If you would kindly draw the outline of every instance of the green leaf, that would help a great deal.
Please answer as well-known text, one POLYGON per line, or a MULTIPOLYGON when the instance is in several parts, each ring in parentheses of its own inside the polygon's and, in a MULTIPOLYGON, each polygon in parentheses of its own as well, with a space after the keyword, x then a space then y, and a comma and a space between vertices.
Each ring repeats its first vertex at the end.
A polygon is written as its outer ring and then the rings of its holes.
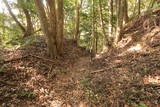
POLYGON ((139 107, 149 107, 147 105, 142 102, 140 102, 138 106, 139 107))

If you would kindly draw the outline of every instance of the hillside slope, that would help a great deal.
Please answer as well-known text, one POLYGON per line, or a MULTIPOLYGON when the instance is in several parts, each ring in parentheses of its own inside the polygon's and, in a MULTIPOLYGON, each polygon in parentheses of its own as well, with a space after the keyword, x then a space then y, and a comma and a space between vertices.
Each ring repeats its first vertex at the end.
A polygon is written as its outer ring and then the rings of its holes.
POLYGON ((108 53, 105 53, 99 56, 92 64, 92 68, 94 68, 92 74, 90 84, 91 82, 91 90, 97 96, 98 100, 98 104, 104 104, 103 106, 105 107, 105 103, 107 103, 108 107, 113 107, 118 105, 123 107, 124 106, 140 106, 145 105, 149 107, 160 107, 160 17, 160 9, 159 9, 152 12, 144 14, 128 24, 123 30, 123 38, 119 43, 117 47, 108 53))

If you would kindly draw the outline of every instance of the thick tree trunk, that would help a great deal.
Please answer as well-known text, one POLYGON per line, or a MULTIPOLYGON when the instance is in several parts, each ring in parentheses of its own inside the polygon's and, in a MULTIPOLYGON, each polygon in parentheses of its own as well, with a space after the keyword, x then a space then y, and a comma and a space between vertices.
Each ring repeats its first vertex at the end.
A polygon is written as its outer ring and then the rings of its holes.
POLYGON ((49 22, 51 21, 48 21, 44 8, 44 6, 41 0, 34 0, 36 5, 40 20, 42 28, 43 31, 47 38, 48 52, 48 53, 52 58, 57 57, 58 54, 56 45, 56 41, 54 37, 56 36, 52 33, 54 32, 51 32, 52 30, 49 22))
POLYGON ((7 0, 3 0, 3 1, 6 6, 8 10, 10 15, 11 15, 14 20, 18 25, 21 29, 24 34, 26 30, 18 20, 14 14, 13 13, 9 5, 7 0))
POLYGON ((40 0, 34 0, 36 5, 40 20, 42 28, 43 31, 47 38, 48 50, 49 55, 52 57, 57 57, 63 54, 63 46, 64 30, 64 21, 63 4, 63 0, 46 0, 47 6, 47 11, 45 11, 43 2, 40 0))
MULTIPOLYGON (((48 9, 50 9, 48 11, 49 15, 48 13, 49 17, 49 25, 50 23, 49 27, 52 28, 52 32, 54 36, 54 38, 56 38, 57 32, 57 21, 56 8, 56 1, 54 0, 47 0, 48 9)), ((46 19, 46 21, 47 21, 47 20, 46 19)))
POLYGON ((48 25, 49 27, 48 28, 51 35, 48 37, 48 42, 47 40, 48 44, 48 50, 52 50, 48 53, 50 53, 50 56, 55 57, 59 56, 58 55, 58 52, 57 47, 58 49, 57 44, 57 22, 56 7, 56 1, 54 0, 45 0, 47 1, 48 9, 49 9, 48 12, 48 18, 49 16, 48 20, 46 17, 45 22, 48 23, 46 22, 50 23, 48 25))

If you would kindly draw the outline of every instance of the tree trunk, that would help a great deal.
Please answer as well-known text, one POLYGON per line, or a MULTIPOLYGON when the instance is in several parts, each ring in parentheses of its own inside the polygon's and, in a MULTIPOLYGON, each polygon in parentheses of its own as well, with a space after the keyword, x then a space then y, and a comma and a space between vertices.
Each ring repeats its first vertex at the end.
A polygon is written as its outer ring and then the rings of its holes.
POLYGON ((63 50, 63 43, 64 39, 63 41, 64 37, 64 17, 63 6, 64 8, 63 0, 57 0, 58 7, 57 14, 57 26, 58 24, 57 31, 57 48, 60 56, 61 54, 62 56, 63 50))
POLYGON ((8 10, 10 15, 11 15, 14 20, 18 25, 21 29, 24 34, 26 30, 18 20, 14 14, 13 13, 9 5, 7 0, 3 0, 3 1, 6 6, 8 10))
POLYGON ((47 6, 47 11, 45 11, 45 8, 43 2, 40 0, 34 0, 36 5, 40 20, 42 28, 43 31, 46 36, 47 40, 48 47, 48 51, 49 55, 53 58, 57 57, 63 54, 63 46, 64 30, 64 21, 63 4, 63 0, 46 0, 47 6))
MULTIPOLYGON (((36 4, 37 9, 41 24, 42 28, 42 30, 46 36, 47 39, 48 51, 49 56, 53 58, 57 57, 58 54, 56 44, 55 36, 53 32, 51 27, 53 27, 53 23, 48 23, 52 21, 48 21, 48 19, 45 12, 44 7, 44 6, 41 0, 34 0, 35 2, 35 6, 36 4)), ((54 5, 53 3, 52 5, 54 5)), ((53 30, 55 30, 54 28, 53 30)))
MULTIPOLYGON (((2 35, 5 35, 6 29, 5 27, 2 27, 2 35)), ((3 16, 2 20, 2 24, 5 25, 5 17, 7 16, 3 16)), ((3 14, 5 14, 4 11, 3 9, 3 14)), ((0 39, 2 40, 1 37, 0 39)))
POLYGON ((113 29, 112 21, 113 19, 113 0, 109 0, 108 4, 109 8, 109 18, 108 31, 109 37, 113 36, 112 35, 113 29))
POLYGON ((93 13, 92 20, 92 47, 91 52, 92 56, 95 56, 96 52, 96 44, 97 40, 96 42, 97 37, 96 39, 97 34, 96 36, 96 30, 95 32, 96 28, 95 23, 96 23, 95 16, 96 18, 95 11, 95 0, 92 0, 92 15, 93 13))
POLYGON ((126 0, 124 0, 124 24, 128 23, 129 19, 128 14, 128 1, 126 0))
POLYGON ((140 15, 141 11, 141 0, 138 0, 138 15, 140 15))
POLYGON ((120 41, 121 37, 121 30, 123 26, 123 6, 124 0, 117 0, 117 4, 118 2, 117 7, 117 22, 116 35, 115 42, 116 44, 120 41))
POLYGON ((80 4, 79 0, 77 0, 75 1, 76 9, 75 15, 76 13, 75 22, 75 26, 74 30, 75 28, 74 34, 74 38, 72 38, 76 41, 76 45, 77 43, 78 45, 79 33, 80 19, 80 4))
POLYGON ((153 8, 154 4, 155 4, 156 0, 151 0, 150 4, 149 5, 148 9, 153 8))
POLYGON ((26 9, 24 5, 22 5, 22 8, 24 13, 26 17, 27 25, 26 31, 24 35, 24 37, 30 36, 34 31, 33 25, 32 22, 31 17, 27 8, 26 9))
POLYGON ((112 31, 113 33, 112 29, 113 31, 112 27, 113 29, 112 24, 113 10, 113 0, 110 0, 109 2, 109 6, 108 4, 109 8, 109 20, 108 31, 108 35, 105 30, 104 18, 103 13, 102 4, 101 0, 99 0, 99 11, 101 23, 102 32, 104 36, 105 39, 103 49, 105 52, 107 48, 108 50, 110 48, 112 43, 111 44, 110 38, 112 35, 112 31))

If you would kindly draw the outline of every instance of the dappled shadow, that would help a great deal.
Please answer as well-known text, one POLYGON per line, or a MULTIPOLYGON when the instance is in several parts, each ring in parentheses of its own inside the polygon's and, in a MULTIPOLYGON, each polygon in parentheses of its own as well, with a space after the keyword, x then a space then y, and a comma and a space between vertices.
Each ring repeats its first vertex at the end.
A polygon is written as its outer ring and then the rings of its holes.
POLYGON ((92 88, 90 89, 92 90, 94 94, 98 96, 98 104, 104 104, 106 100, 107 102, 108 100, 108 106, 113 106, 114 104, 118 105, 119 104, 123 104, 123 105, 127 104, 131 104, 135 103, 140 104, 138 103, 143 102, 146 104, 150 106, 158 106, 159 103, 160 105, 160 96, 159 98, 160 92, 160 88, 159 90, 160 85, 159 81, 160 71, 160 53, 159 55, 160 48, 159 48, 146 53, 142 52, 137 52, 136 50, 131 52, 127 52, 124 54, 119 53, 116 55, 110 56, 106 56, 96 60, 95 61, 91 66, 94 67, 90 82, 92 88))
MULTIPOLYGON (((137 104, 144 103, 149 106, 160 106, 160 85, 159 81, 160 71, 160 33, 159 21, 156 21, 157 25, 149 31, 145 30, 142 25, 145 20, 151 16, 147 16, 141 17, 133 23, 129 24, 124 30, 125 37, 121 40, 116 48, 111 50, 110 52, 99 55, 100 57, 94 60, 91 65, 92 67, 92 72, 90 77, 91 81, 88 81, 90 85, 90 90, 98 100, 93 99, 97 105, 102 104, 109 107, 120 105, 124 106, 128 106, 133 104, 137 104)), ((158 10, 154 13, 159 17, 160 10, 158 10)), ((150 27, 154 26, 153 21, 150 27)))
MULTIPOLYGON (((46 51, 46 46, 45 39, 42 37, 38 37, 37 40, 29 45, 24 47, 22 47, 18 48, 20 49, 7 51, 9 53, 1 53, 4 55, 2 60, 3 60, 0 64, 1 68, 3 68, 3 70, 0 74, 0 86, 1 84, 0 93, 1 97, 0 100, 0 104, 4 106, 12 106, 10 105, 23 106, 25 105, 30 106, 55 106, 55 104, 57 104, 56 106, 64 104, 69 104, 69 103, 77 105, 82 101, 83 101, 83 92, 80 87, 77 83, 77 78, 72 74, 77 72, 73 68, 74 64, 78 61, 80 57, 87 57, 88 53, 80 47, 75 46, 72 40, 65 40, 65 49, 64 56, 61 57, 53 60, 48 57, 46 51)), ((81 68, 76 68, 79 69, 81 68)))

